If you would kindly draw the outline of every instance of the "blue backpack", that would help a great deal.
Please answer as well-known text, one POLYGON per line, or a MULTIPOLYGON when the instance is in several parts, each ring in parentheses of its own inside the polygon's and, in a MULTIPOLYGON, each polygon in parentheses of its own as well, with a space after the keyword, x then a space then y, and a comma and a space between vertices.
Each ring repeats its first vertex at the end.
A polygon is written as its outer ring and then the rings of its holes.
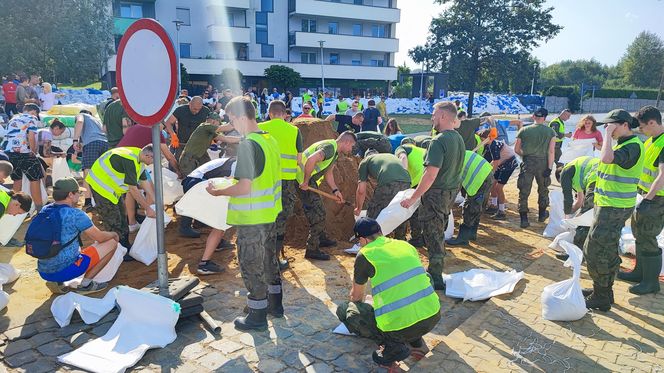
POLYGON ((62 221, 61 217, 60 210, 64 208, 72 208, 68 206, 60 204, 50 204, 45 206, 33 219, 28 228, 25 237, 27 254, 38 259, 46 259, 54 257, 64 248, 79 238, 78 235, 68 242, 63 244, 61 242, 62 221))

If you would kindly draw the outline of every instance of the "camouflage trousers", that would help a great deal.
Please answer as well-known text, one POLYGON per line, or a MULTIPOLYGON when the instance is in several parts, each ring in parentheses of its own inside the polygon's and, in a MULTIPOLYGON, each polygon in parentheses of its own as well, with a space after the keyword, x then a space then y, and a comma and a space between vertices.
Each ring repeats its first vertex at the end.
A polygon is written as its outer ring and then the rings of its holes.
MULTIPOLYGON (((595 183, 591 183, 591 184, 587 186, 584 196, 583 204, 580 210, 580 215, 594 208, 594 193, 595 183)), ((578 226, 576 229, 574 238, 573 243, 580 248, 582 248, 587 238, 590 227, 586 226, 578 226)))
POLYGON ((556 165, 562 165, 559 161, 562 155, 562 142, 556 142, 555 146, 554 155, 554 161, 556 165))
POLYGON ((632 229, 636 242, 636 252, 638 256, 650 257, 660 255, 661 251, 658 245, 657 236, 661 233, 664 226, 664 196, 655 196, 652 201, 643 200, 632 216, 632 229))
POLYGON ((595 283, 603 287, 608 287, 612 284, 621 262, 618 252, 618 248, 621 231, 634 208, 620 208, 595 206, 594 211, 594 219, 584 246, 584 258, 586 259, 588 272, 595 283))
POLYGON ((392 153, 392 147, 389 139, 385 138, 375 139, 377 138, 370 138, 368 139, 359 140, 356 145, 358 155, 363 157, 365 152, 369 149, 373 149, 381 153, 392 153))
MULTIPOLYGON (((372 199, 369 201, 367 211, 367 217, 375 219, 385 207, 387 207, 397 193, 401 191, 406 190, 410 187, 410 183, 406 182, 393 182, 391 183, 382 185, 378 185, 374 192, 372 199)), ((405 222, 394 230, 394 238, 402 240, 405 239, 406 229, 405 222)))
POLYGON ((370 339, 381 345, 391 342, 394 343, 415 343, 423 336, 432 330, 441 318, 440 313, 416 323, 411 326, 401 330, 388 332, 379 331, 376 321, 373 307, 369 304, 361 302, 344 302, 339 304, 336 313, 340 321, 347 327, 349 331, 359 336, 370 339))
POLYGON ((182 153, 182 154, 179 158, 178 164, 181 172, 184 177, 188 176, 192 172, 197 168, 206 163, 210 161, 210 158, 207 152, 201 157, 194 157, 186 153, 182 153))
POLYGON ((287 220, 293 213, 297 197, 297 191, 299 187, 297 180, 282 180, 282 210, 277 217, 276 222, 276 234, 278 239, 283 239, 285 232, 287 220))
POLYGON ((533 179, 537 182, 538 188, 538 201, 539 209, 546 209, 549 205, 549 194, 548 187, 551 183, 551 178, 543 175, 548 168, 548 163, 547 158, 533 157, 525 156, 521 164, 517 182, 517 186, 519 190, 519 196, 518 207, 519 213, 528 213, 528 199, 532 190, 533 179))
MULTIPOLYGON (((308 191, 304 191, 298 187, 297 189, 303 207, 304 213, 309 223, 309 234, 307 238, 307 250, 315 251, 320 249, 320 239, 326 236, 324 232, 325 226, 326 212, 321 198, 318 194, 308 191)), ((309 186, 313 188, 319 188, 316 182, 310 179, 309 186)))
POLYGON ((480 187, 474 196, 467 196, 464 204, 462 213, 463 217, 463 224, 469 227, 473 227, 479 225, 481 216, 485 203, 488 199, 491 188, 493 184, 493 179, 490 174, 480 187))
POLYGON ((117 204, 115 204, 98 194, 94 189, 90 188, 93 197, 96 205, 95 210, 100 216, 102 223, 102 230, 118 233, 120 240, 129 235, 129 230, 126 210, 125 208, 124 197, 120 198, 117 204))
POLYGON ((419 207, 413 214, 409 220, 408 220, 410 227, 410 231, 411 239, 413 240, 417 240, 422 238, 423 236, 423 232, 422 225, 419 219, 419 207))
POLYGON ((430 189, 422 197, 422 205, 418 208, 420 222, 423 228, 423 235, 429 258, 429 266, 427 271, 431 274, 435 281, 442 281, 442 276, 445 252, 445 239, 444 235, 448 222, 451 209, 458 191, 457 189, 452 190, 430 189))
POLYGON ((277 260, 276 245, 275 223, 257 225, 237 226, 237 238, 238 258, 241 276, 248 291, 249 291, 248 298, 254 300, 261 300, 266 299, 270 286, 281 285, 280 274, 277 260))

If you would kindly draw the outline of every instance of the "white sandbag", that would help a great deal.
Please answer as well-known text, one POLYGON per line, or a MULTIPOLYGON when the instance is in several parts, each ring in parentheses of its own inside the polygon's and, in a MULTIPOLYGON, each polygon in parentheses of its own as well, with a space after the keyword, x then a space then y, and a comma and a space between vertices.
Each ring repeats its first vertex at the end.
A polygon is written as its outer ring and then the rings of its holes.
POLYGON ((18 215, 11 215, 7 214, 3 215, 0 219, 0 244, 5 245, 9 242, 16 233, 25 219, 28 215, 28 213, 18 215))
MULTIPOLYGON (((22 180, 22 192, 31 196, 32 198, 32 195, 30 191, 30 182, 27 178, 25 174, 24 173, 22 180)), ((47 203, 48 199, 48 195, 44 184, 42 180, 44 179, 40 180, 40 187, 41 191, 42 203, 44 205, 47 203)), ((30 213, 35 210, 35 204, 33 200, 30 213)))
POLYGON ((384 235, 388 235, 395 229, 410 218, 420 205, 421 202, 419 198, 410 208, 406 209, 401 206, 402 201, 411 197, 416 189, 407 189, 396 194, 388 206, 381 211, 376 220, 381 227, 381 230, 384 235))
POLYGON ((2 290, 2 286, 0 283, 0 311, 1 311, 8 305, 9 301, 9 294, 2 290))
POLYGON ((574 244, 567 242, 561 242, 561 245, 569 257, 564 264, 565 267, 572 267, 573 271, 573 276, 569 279, 546 286, 543 290, 541 295, 542 313, 542 317, 547 320, 556 321, 573 321, 581 319, 587 312, 585 301, 582 292, 580 281, 581 267, 583 256, 582 251, 574 244))
POLYGON ((465 200, 465 199, 461 193, 460 191, 456 196, 455 198, 455 202, 453 202, 457 205, 461 205, 464 204, 465 200))
POLYGON ((56 157, 53 159, 52 170, 52 177, 53 185, 58 180, 69 177, 72 177, 72 173, 66 160, 66 158, 60 157, 56 157))
POLYGON ((97 372, 121 373, 136 364, 150 348, 162 348, 176 340, 175 326, 179 317, 180 309, 179 305, 170 299, 124 286, 119 286, 117 293, 117 303, 121 311, 113 325, 104 336, 88 342, 74 351, 58 356, 59 362, 75 366, 88 371, 97 372))
POLYGON ((470 269, 472 270, 447 275, 443 275, 446 288, 445 294, 450 297, 473 301, 478 301, 487 299, 491 297, 512 292, 517 284, 524 276, 524 272, 517 272, 513 270, 506 272, 500 272, 483 269, 470 269))
POLYGON ((62 327, 69 325, 72 316, 75 309, 80 315, 85 324, 92 324, 97 322, 115 307, 115 303, 117 288, 112 288, 102 299, 88 297, 72 292, 58 296, 53 302, 50 309, 56 322, 62 327))
MULTIPOLYGON (((195 185, 176 203, 175 208, 178 215, 183 216, 190 217, 213 228, 221 230, 226 230, 231 227, 226 222, 229 198, 228 196, 212 196, 206 190, 209 182, 205 181, 195 185)), ((232 179, 224 178, 215 178, 210 180, 216 188, 221 189, 231 186, 234 182, 232 179)))
POLYGON ((635 240, 631 227, 626 226, 621 229, 621 236, 619 242, 619 246, 621 254, 625 255, 626 254, 636 255, 635 240))
MULTIPOLYGON (((103 269, 99 272, 95 276, 92 280, 102 283, 110 282, 114 277, 119 269, 120 266, 123 262, 124 257, 127 252, 127 248, 118 243, 117 248, 112 257, 103 269)), ((74 288, 79 286, 83 280, 84 276, 80 276, 80 277, 64 283, 67 286, 74 288)), ((93 245, 97 244, 97 241, 93 245)))
POLYGON ((594 157, 594 145, 597 141, 594 139, 576 139, 567 143, 567 147, 562 149, 562 155, 560 158, 560 162, 564 164, 568 163, 579 157, 583 156, 587 156, 594 157))
POLYGON ((559 252, 563 252, 564 250, 561 244, 561 242, 566 242, 573 243, 576 231, 572 229, 572 231, 563 232, 556 236, 549 246, 548 245, 549 248, 559 252))
POLYGON ((20 275, 20 272, 14 268, 11 264, 7 263, 0 263, 0 285, 11 283, 17 280, 20 275))
POLYGON ((548 238, 552 238, 563 232, 568 230, 562 225, 562 220, 564 219, 563 200, 563 195, 561 190, 553 190, 549 192, 550 206, 550 212, 549 221, 543 232, 543 236, 548 238))
POLYGON ((575 229, 580 226, 591 227, 594 217, 594 210, 590 209, 584 213, 576 216, 570 219, 563 219, 562 223, 563 227, 567 228, 567 229, 571 230, 575 229))
MULTIPOLYGON (((157 257, 157 251, 158 247, 157 240, 157 227, 155 218, 146 217, 140 227, 129 254, 135 259, 146 265, 150 265, 157 257)), ((169 215, 164 214, 164 225, 167 226, 172 219, 169 215)))
POLYGON ((448 219, 448 223, 444 234, 445 240, 448 240, 452 238, 454 234, 454 219, 453 212, 451 211, 448 219))
MULTIPOLYGON (((174 203, 180 199, 184 194, 182 186, 177 174, 171 171, 167 168, 163 167, 162 170, 163 199, 164 205, 170 205, 174 203)), ((153 166, 151 165, 146 167, 146 169, 150 174, 152 180, 154 181, 153 166)))

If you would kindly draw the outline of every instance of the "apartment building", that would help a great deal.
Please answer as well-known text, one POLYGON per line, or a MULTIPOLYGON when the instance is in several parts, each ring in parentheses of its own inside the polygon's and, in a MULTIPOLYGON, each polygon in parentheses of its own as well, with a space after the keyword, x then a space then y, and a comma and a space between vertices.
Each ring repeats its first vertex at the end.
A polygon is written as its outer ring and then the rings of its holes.
MULTIPOLYGON (((399 46, 395 28, 401 19, 396 0, 127 0, 113 0, 116 47, 121 36, 136 19, 147 17, 156 19, 167 29, 174 43, 178 44, 181 61, 185 66, 193 84, 198 85, 210 83, 219 86, 221 71, 226 68, 237 68, 244 75, 244 86, 269 87, 263 76, 265 68, 274 65, 285 65, 299 72, 305 81, 303 87, 290 87, 316 89, 321 87, 321 77, 324 73, 326 89, 346 95, 362 91, 385 92, 390 82, 398 78, 394 59, 399 46)), ((106 80, 113 81, 115 73, 115 55, 109 59, 106 80)))

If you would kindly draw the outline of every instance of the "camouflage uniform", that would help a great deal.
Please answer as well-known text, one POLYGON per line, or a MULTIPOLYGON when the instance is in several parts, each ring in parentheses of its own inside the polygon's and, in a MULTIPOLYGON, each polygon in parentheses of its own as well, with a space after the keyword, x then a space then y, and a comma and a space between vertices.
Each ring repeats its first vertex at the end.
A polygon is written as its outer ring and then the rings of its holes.
POLYGON ((622 208, 594 206, 594 219, 584 246, 584 258, 586 259, 588 272, 595 283, 602 287, 611 287, 621 262, 618 252, 618 246, 622 228, 634 209, 632 208, 622 208))
POLYGON ((528 213, 528 201, 534 178, 538 186, 538 203, 540 211, 549 207, 549 194, 548 187, 551 183, 551 177, 544 177, 543 173, 550 168, 548 166, 548 161, 546 157, 525 156, 520 167, 520 171, 517 182, 517 186, 519 190, 519 196, 518 207, 519 213, 528 213))
MULTIPOLYGON (((378 185, 374 192, 372 199, 369 201, 367 209, 367 217, 375 219, 385 207, 387 207, 397 193, 401 191, 409 189, 410 184, 405 182, 393 182, 385 185, 378 185)), ((401 240, 405 239, 406 227, 405 222, 394 230, 394 237, 401 240)))
POLYGON ((643 201, 635 211, 632 216, 632 229, 636 242, 636 246, 637 254, 645 258, 660 255, 661 250, 658 245, 657 237, 664 228, 664 197, 660 196, 655 196, 652 201, 643 201))
POLYGON ((420 222, 423 228, 423 235, 427 249, 429 260, 429 266, 427 271, 433 276, 435 281, 442 281, 443 263, 445 254, 445 239, 444 235, 448 222, 449 216, 453 203, 458 192, 457 189, 452 190, 430 189, 422 196, 422 206, 418 208, 420 222))
POLYGON ((410 225, 410 230, 411 240, 416 240, 423 239, 423 231, 422 226, 419 219, 419 207, 413 214, 409 220, 408 221, 410 225))
POLYGON ((249 292, 248 298, 256 300, 266 299, 271 286, 280 285, 281 283, 275 247, 276 246, 275 223, 268 224, 237 226, 237 235, 238 259, 241 275, 245 285, 249 292))
MULTIPOLYGON (((580 215, 594 208, 594 193, 595 183, 593 182, 586 187, 583 204, 580 210, 580 215)), ((587 238, 590 227, 586 226, 577 226, 573 242, 575 245, 581 248, 584 244, 587 238)))
POLYGON ((192 172, 197 168, 211 160, 207 152, 204 155, 198 158, 193 157, 186 153, 184 153, 180 156, 178 164, 182 175, 188 175, 192 172))
POLYGON ((282 180, 282 210, 277 217, 276 222, 276 230, 277 238, 282 240, 285 233, 286 223, 288 219, 293 213, 297 196, 297 190, 299 190, 299 185, 296 180, 282 180))
POLYGON ((357 143, 355 146, 358 151, 354 154, 358 154, 363 157, 367 149, 373 149, 380 153, 392 153, 392 147, 388 137, 378 139, 376 138, 358 139, 357 143))
POLYGON ((101 218, 103 230, 117 233, 121 240, 122 239, 129 235, 129 230, 126 209, 125 211, 124 195, 120 198, 117 204, 115 204, 98 194, 94 189, 90 188, 93 197, 96 204, 95 210, 101 218))
POLYGON ((491 188, 493 184, 493 179, 489 174, 474 196, 466 196, 466 200, 463 209, 463 224, 469 227, 473 227, 479 225, 482 212, 485 203, 488 199, 491 188))
MULTIPOLYGON (((307 240, 307 250, 316 251, 320 249, 320 239, 324 237, 326 212, 321 197, 316 193, 298 188, 298 191, 305 215, 309 223, 309 234, 307 240)), ((318 188, 317 184, 312 178, 309 182, 309 186, 312 188, 318 188)))

